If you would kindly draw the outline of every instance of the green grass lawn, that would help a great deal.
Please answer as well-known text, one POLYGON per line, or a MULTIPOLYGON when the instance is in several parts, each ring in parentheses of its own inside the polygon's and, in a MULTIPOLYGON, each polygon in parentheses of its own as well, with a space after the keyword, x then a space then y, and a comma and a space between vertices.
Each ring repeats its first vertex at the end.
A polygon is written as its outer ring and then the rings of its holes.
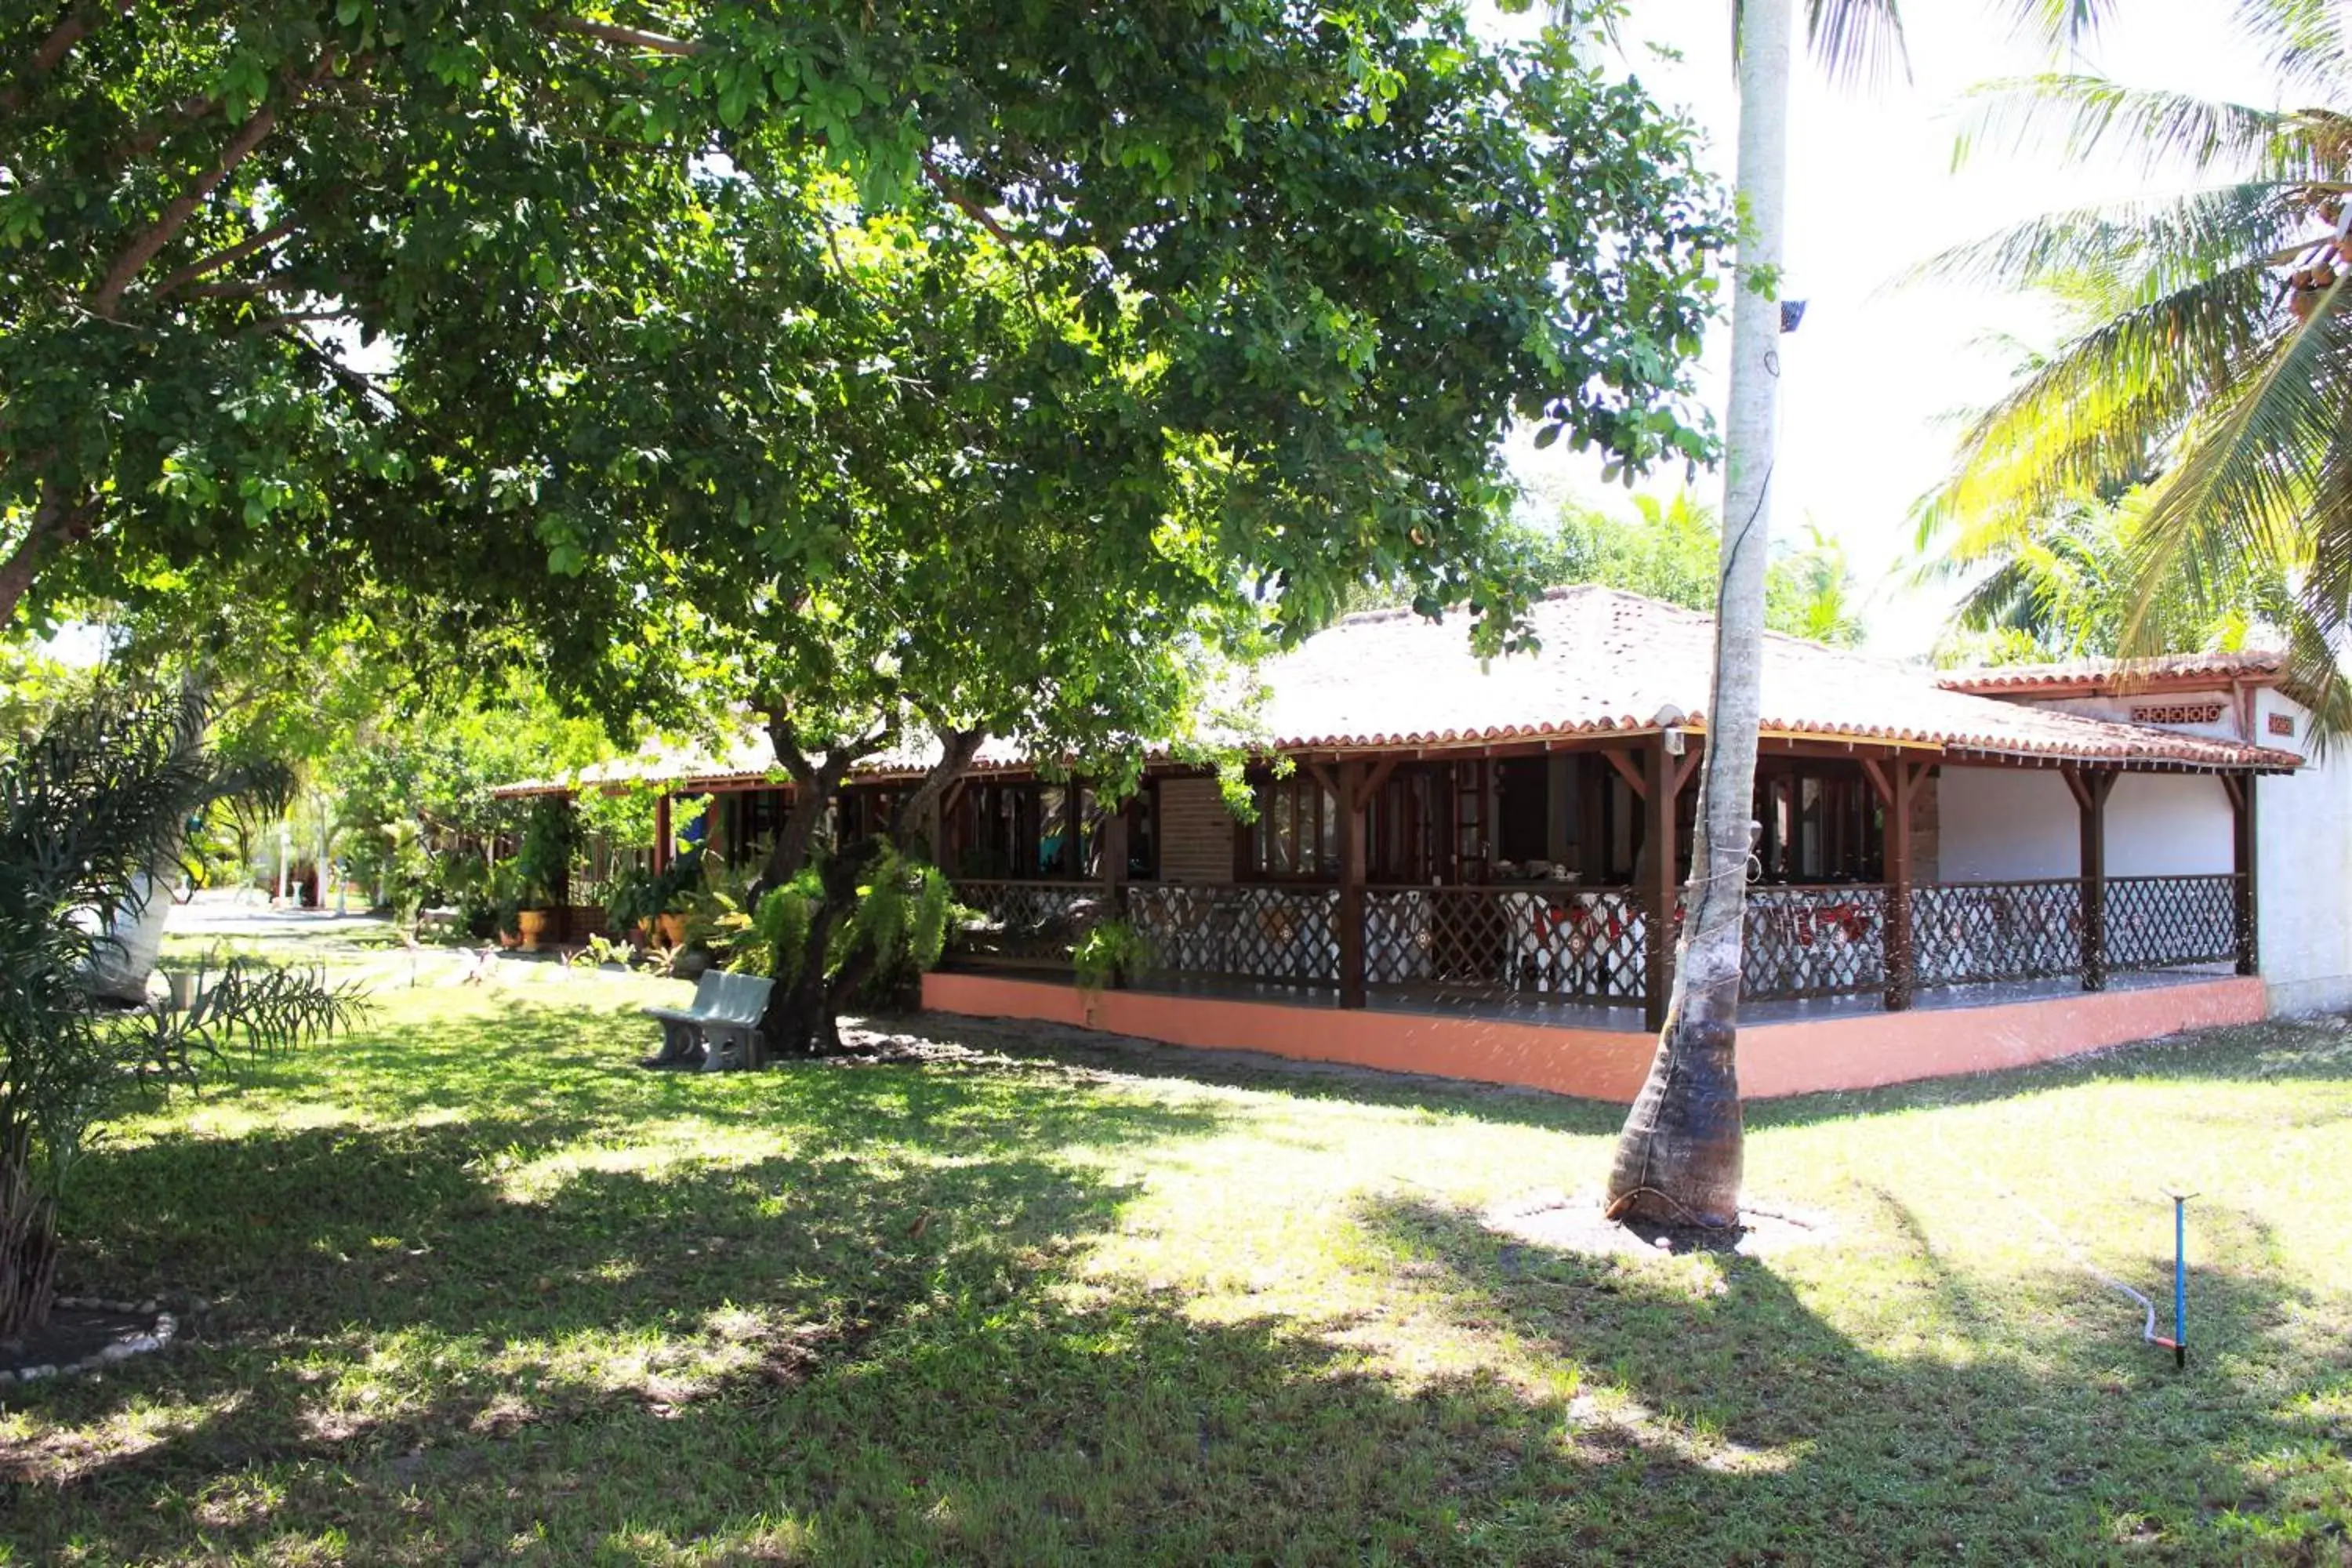
POLYGON ((1836 1213, 1833 1241, 1766 1257, 1583 1258, 1496 1237, 1478 1211, 1528 1188, 1598 1186, 1618 1113, 1576 1101, 992 1036, 1009 1056, 701 1078, 636 1071, 653 1031, 626 1011, 654 983, 548 980, 502 990, 385 990, 364 1034, 257 1069, 119 1131, 72 1195, 68 1288, 112 1295, 193 1291, 220 1305, 183 1344, 102 1378, 18 1390, 0 1415, 0 1557, 14 1563, 1292 1563, 2345 1561, 2352 1505, 2352 1035, 2333 1024, 2243 1029, 2054 1070, 1751 1108, 1750 1193, 1760 1202, 1836 1213), (2169 1266, 2168 1182, 2197 1187, 2191 1369, 2137 1343, 2138 1314, 2072 1261, 2043 1219, 2101 1267, 2154 1291, 2169 1266))

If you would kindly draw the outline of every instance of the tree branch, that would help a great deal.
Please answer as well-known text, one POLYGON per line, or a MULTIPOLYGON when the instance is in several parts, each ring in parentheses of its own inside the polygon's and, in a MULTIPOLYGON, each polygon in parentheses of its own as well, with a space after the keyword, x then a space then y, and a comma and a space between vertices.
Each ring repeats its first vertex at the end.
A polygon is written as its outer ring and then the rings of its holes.
POLYGON ((681 39, 631 27, 562 16, 548 18, 546 24, 552 30, 674 57, 688 57, 706 53, 708 46, 700 40, 681 39))
POLYGON ((221 268, 229 265, 273 244, 294 231, 299 220, 289 217, 242 241, 217 251, 168 276, 155 286, 152 292, 163 295, 221 268))
POLYGON ((259 144, 275 126, 277 110, 266 106, 258 110, 229 142, 218 162, 189 190, 169 203, 158 221, 127 247, 89 301, 92 313, 104 318, 114 317, 123 294, 140 272, 169 244, 200 205, 259 144))
MULTIPOLYGON (((37 47, 17 81, 0 90, 0 113, 15 114, 21 108, 27 94, 27 83, 52 71, 91 28, 90 8, 78 5, 71 6, 37 47)), ((127 4, 118 4, 117 12, 126 12, 131 7, 127 4)))
MULTIPOLYGON (((938 733, 943 752, 916 790, 901 799, 892 815, 887 833, 894 843, 904 844, 908 825, 919 819, 955 780, 969 769, 988 735, 982 726, 962 731, 941 725, 938 733)), ((931 852, 936 856, 941 847, 934 843, 931 852)))
MULTIPOLYGON (((278 107, 265 105, 258 108, 225 147, 217 163, 189 190, 168 204, 158 221, 127 247, 89 301, 92 313, 103 318, 113 318, 123 294, 141 271, 174 238, 201 204, 254 152, 275 126, 278 107)), ((335 57, 323 53, 308 78, 290 82, 286 107, 290 108, 332 70, 335 57)))
POLYGON ((57 481, 45 479, 26 535, 0 566, 0 625, 5 625, 37 577, 52 545, 75 543, 88 537, 95 527, 99 507, 94 498, 69 504, 57 481))
POLYGON ((1017 246, 1018 242, 984 207, 952 184, 939 167, 929 152, 926 150, 919 154, 919 163, 927 182, 950 203, 981 225, 993 237, 1009 247, 1017 246))

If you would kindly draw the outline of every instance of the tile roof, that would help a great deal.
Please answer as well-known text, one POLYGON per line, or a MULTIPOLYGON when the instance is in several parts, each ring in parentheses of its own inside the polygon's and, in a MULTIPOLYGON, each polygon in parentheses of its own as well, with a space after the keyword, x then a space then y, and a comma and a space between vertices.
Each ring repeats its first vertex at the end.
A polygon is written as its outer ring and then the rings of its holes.
POLYGON ((2140 693, 2237 680, 2274 681, 2284 670, 2286 656, 2280 650, 2250 649, 2238 651, 2180 654, 2126 659, 2091 658, 2049 663, 2030 663, 1947 670, 1937 677, 1938 684, 1951 690, 1985 694, 2064 690, 2081 694, 2140 693))
MULTIPOLYGON (((1542 651, 1482 665, 1471 654, 1460 620, 1433 624, 1403 610, 1353 616, 1270 663, 1264 675, 1272 692, 1265 717, 1279 751, 1442 745, 1645 731, 1679 724, 1703 731, 1712 692, 1713 617, 1620 591, 1588 585, 1550 591, 1532 612, 1542 651)), ((1949 689, 1924 668, 1768 633, 1762 682, 1763 729, 1769 733, 1914 745, 1990 756, 2221 767, 2294 767, 2302 760, 2291 752, 2030 708, 1949 689)))
MULTIPOLYGON (((1549 591, 1531 611, 1541 651, 1482 663, 1471 652, 1463 617, 1433 622, 1402 609, 1353 616, 1266 664, 1264 724, 1274 752, 1297 752, 1447 748, 1685 728, 1704 731, 1712 691, 1713 617, 1612 589, 1586 585, 1549 591)), ((2154 768, 2287 770, 2302 764, 2296 753, 2147 726, 2104 721, 1979 695, 1925 668, 1769 633, 1764 644, 1763 729, 1768 735, 1912 747, 1957 758, 2118 763, 2154 768)), ((583 773, 582 783, 657 777, 700 787, 771 777, 774 759, 765 738, 754 730, 725 756, 656 751, 583 773)), ((1000 743, 982 752, 981 770, 1021 767, 1020 755, 1000 743)), ((868 773, 906 773, 926 764, 912 754, 868 773)), ((564 787, 562 780, 507 786, 501 793, 524 794, 564 787)))

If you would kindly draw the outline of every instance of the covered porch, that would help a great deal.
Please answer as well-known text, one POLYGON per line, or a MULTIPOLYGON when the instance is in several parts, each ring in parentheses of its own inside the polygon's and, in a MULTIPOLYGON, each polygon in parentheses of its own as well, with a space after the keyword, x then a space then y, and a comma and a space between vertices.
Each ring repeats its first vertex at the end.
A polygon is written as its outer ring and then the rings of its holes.
MULTIPOLYGON (((1082 786, 1038 786, 1034 804, 1004 810, 1012 780, 982 786, 1001 800, 986 813, 946 814, 945 864, 1000 864, 964 839, 976 824, 1033 823, 1043 848, 1016 877, 958 877, 959 896, 983 915, 950 963, 971 973, 1067 973, 1070 943, 1092 922, 1123 918, 1142 951, 1126 982, 1132 989, 1349 1010, 1408 1008, 1460 1016, 1530 1018, 1580 1028, 1655 1031, 1668 997, 1702 737, 1664 729, 1646 735, 1502 748, 1435 763, 1405 754, 1300 759, 1291 773, 1257 781, 1255 822, 1200 825, 1193 802, 1203 782, 1171 775, 1119 812, 1099 811, 1082 786), (1187 879, 1221 826, 1233 869, 1220 880, 1187 879), (1413 881, 1395 879, 1400 860, 1415 860, 1413 881)), ((1779 740, 1759 763, 1743 977, 1752 1017, 1768 1019, 2011 1002, 2035 995, 2258 973, 2254 775, 2149 760, 2029 763, 1923 748, 1779 740), (2063 876, 1944 880, 1935 875, 1933 792, 1979 769, 2040 767, 2072 797, 2077 853, 2063 876), (2111 874, 2108 807, 2118 780, 2139 772, 2208 792, 2229 823, 2229 860, 2209 871, 2111 874)))

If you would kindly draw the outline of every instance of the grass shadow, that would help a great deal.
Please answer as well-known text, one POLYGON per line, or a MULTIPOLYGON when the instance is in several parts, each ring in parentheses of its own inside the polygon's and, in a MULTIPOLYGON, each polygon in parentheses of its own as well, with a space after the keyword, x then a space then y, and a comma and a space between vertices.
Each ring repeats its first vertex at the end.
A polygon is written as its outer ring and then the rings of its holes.
POLYGON ((1864 1349, 1825 1321, 1774 1259, 1595 1258, 1499 1237, 1468 1213, 1428 1203, 1387 1201, 1364 1206, 1360 1222, 1407 1266, 1441 1274, 1445 1308, 1604 1378, 1569 1423, 1627 1461, 1594 1476, 1595 1504, 1626 1526, 1611 1545, 1640 1562, 1838 1561, 2098 1561, 2144 1546, 2193 1560, 2334 1561, 2346 1526, 2340 1453, 2280 1464, 2329 1426, 2311 1407, 2347 1390, 2352 1347, 2320 1352, 2292 1330, 2303 1293, 2273 1274, 2210 1273, 2200 1279, 2198 1311, 2214 1352, 2177 1376, 2168 1358, 2139 1343, 2137 1313, 2070 1270, 2032 1276, 1990 1304, 1913 1232, 1890 1282, 1916 1321, 1899 1354, 1864 1349))

